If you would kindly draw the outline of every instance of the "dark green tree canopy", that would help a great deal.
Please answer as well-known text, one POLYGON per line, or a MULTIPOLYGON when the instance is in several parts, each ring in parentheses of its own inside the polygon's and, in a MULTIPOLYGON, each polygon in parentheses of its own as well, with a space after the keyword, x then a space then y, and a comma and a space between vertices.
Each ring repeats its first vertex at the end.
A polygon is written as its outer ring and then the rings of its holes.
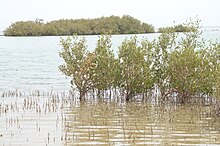
POLYGON ((178 24, 180 25, 176 25, 171 27, 162 27, 158 29, 158 32, 161 33, 167 32, 169 29, 173 29, 175 33, 176 32, 187 32, 191 30, 192 29, 188 27, 184 24, 178 24))
POLYGON ((34 21, 25 21, 15 22, 4 31, 4 35, 9 36, 49 36, 54 35, 52 36, 69 35, 77 34, 80 35, 92 35, 107 34, 105 33, 112 34, 133 34, 150 33, 154 32, 154 28, 151 24, 143 23, 140 21, 130 16, 126 15, 122 17, 114 16, 97 18, 95 19, 75 19, 77 20, 70 19, 66 20, 64 19, 52 21, 44 24, 42 19, 37 19, 34 21))

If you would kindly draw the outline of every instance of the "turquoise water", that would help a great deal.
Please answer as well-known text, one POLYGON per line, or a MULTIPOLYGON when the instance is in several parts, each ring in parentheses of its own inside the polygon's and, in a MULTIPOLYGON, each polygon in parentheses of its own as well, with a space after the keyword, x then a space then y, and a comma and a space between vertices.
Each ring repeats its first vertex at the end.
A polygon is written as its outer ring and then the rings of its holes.
MULTIPOLYGON (((38 89, 39 90, 45 90, 66 91, 70 89, 70 79, 65 77, 58 69, 58 66, 63 63, 63 62, 59 56, 59 51, 61 47, 59 43, 61 37, 57 36, 35 37, 8 37, 0 36, 0 91, 14 90, 17 89, 26 92, 26 91, 38 89)), ((118 45, 126 38, 128 38, 132 35, 112 35, 112 48, 116 52, 118 45)), ((94 50, 98 36, 85 36, 89 50, 94 50)), ((220 32, 216 31, 217 32, 204 32, 202 36, 206 39, 216 40, 220 36, 220 32)), ((151 40, 157 38, 160 34, 143 34, 141 35, 137 35, 139 39, 147 38, 151 40)))

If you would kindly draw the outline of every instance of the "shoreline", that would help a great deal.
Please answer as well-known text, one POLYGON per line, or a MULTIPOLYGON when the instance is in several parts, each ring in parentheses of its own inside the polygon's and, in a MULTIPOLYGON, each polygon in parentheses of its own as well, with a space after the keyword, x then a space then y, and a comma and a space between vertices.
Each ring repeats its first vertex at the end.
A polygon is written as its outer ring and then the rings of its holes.
MULTIPOLYGON (((54 37, 58 37, 58 36, 62 37, 65 36, 63 37, 68 36, 96 36, 107 35, 105 34, 79 34, 65 35, 28 35, 30 36, 24 35, 18 35, 20 36, 16 35, 3 35, 5 34, 1 35, 0 36, 11 37, 51 37, 49 36, 54 37)), ((135 35, 150 34, 160 34, 160 32, 153 32, 151 33, 140 33, 134 34, 130 33, 122 34, 107 34, 112 36, 125 35, 135 35)))
MULTIPOLYGON (((61 37, 76 36, 96 36, 107 35, 105 34, 80 34, 64 35, 28 35, 30 36, 24 35, 18 35, 20 36, 16 35, 8 35, 0 34, 0 36, 9 37, 61 37)), ((107 34, 112 36, 127 35, 144 35, 157 34, 161 34, 161 32, 152 32, 150 33, 140 33, 134 34, 136 33, 131 34, 133 33, 116 34, 107 34)), ((220 32, 219 30, 201 30, 204 32, 220 32)), ((183 32, 175 32, 178 33, 185 33, 183 32)))

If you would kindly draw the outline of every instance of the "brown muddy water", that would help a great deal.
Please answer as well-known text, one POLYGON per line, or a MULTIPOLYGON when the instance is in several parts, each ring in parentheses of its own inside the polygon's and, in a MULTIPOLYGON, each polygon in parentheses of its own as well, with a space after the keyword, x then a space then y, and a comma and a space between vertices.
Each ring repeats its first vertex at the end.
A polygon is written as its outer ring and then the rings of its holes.
POLYGON ((47 93, 36 91, 26 95, 22 94, 12 94, 12 92, 2 93, 0 99, 0 145, 6 146, 9 145, 46 145, 44 146, 55 145, 59 146, 66 145, 140 145, 220 145, 220 117, 215 114, 214 110, 214 106, 197 104, 173 105, 175 104, 158 104, 149 101, 143 102, 132 102, 97 100, 89 100, 84 102, 80 102, 71 98, 67 93, 47 93))

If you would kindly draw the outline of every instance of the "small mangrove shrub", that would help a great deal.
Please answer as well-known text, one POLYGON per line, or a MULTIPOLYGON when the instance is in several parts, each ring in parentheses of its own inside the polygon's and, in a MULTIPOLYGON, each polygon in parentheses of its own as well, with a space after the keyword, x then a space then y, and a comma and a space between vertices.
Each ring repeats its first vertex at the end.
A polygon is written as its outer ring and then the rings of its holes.
POLYGON ((60 65, 59 68, 64 74, 71 77, 72 78, 71 83, 71 84, 77 88, 80 94, 80 99, 82 99, 88 91, 92 89, 94 84, 93 83, 93 79, 95 75, 95 66, 96 66, 95 62, 95 58, 94 54, 87 51, 86 41, 85 38, 79 40, 77 37, 73 37, 73 43, 71 38, 69 36, 66 40, 62 39, 61 43, 63 47, 62 51, 60 53, 60 57, 64 58, 65 63, 64 65, 60 65))
POLYGON ((85 38, 79 38, 75 36, 71 38, 61 39, 62 50, 60 51, 60 55, 63 59, 65 63, 59 67, 64 74, 72 78, 71 83, 73 87, 77 88, 80 94, 80 99, 84 98, 87 92, 92 91, 97 91, 98 98, 101 93, 105 93, 114 89, 120 91, 122 97, 128 100, 137 95, 144 95, 150 92, 158 92, 157 96, 159 96, 161 100, 180 98, 182 102, 184 102, 193 97, 220 97, 220 44, 206 41, 200 38, 201 34, 198 20, 183 24, 183 27, 190 29, 180 35, 179 35, 173 27, 171 27, 161 34, 157 39, 150 41, 146 39, 140 40, 135 36, 125 39, 119 46, 117 50, 118 54, 114 54, 112 49, 117 49, 115 48, 111 48, 111 36, 107 35, 103 35, 99 36, 96 47, 93 51, 88 51, 85 38))

